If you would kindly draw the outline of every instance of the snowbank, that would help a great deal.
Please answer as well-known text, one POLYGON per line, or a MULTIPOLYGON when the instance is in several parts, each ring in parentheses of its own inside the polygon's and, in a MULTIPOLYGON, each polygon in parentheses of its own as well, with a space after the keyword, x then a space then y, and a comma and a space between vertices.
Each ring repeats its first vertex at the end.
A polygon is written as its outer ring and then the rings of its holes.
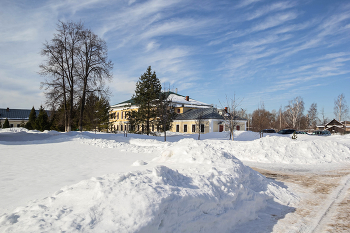
POLYGON ((246 161, 251 161, 265 163, 303 164, 339 163, 346 162, 350 162, 350 152, 349 145, 340 141, 334 140, 330 138, 313 138, 313 136, 307 136, 306 140, 294 140, 288 137, 271 136, 273 137, 265 137, 257 140, 246 142, 228 142, 217 144, 212 143, 218 150, 222 150, 231 153, 239 159, 246 161))
POLYGON ((173 142, 162 142, 155 139, 139 139, 130 137, 128 138, 118 136, 113 140, 112 138, 106 139, 92 139, 88 137, 84 138, 80 137, 82 143, 84 143, 104 148, 118 148, 124 151, 129 151, 137 153, 174 153, 174 151, 182 151, 188 160, 193 159, 187 156, 190 150, 192 154, 198 153, 197 159, 202 160, 201 154, 209 153, 207 150, 214 150, 218 153, 225 152, 233 155, 243 161, 249 161, 265 163, 302 164, 316 164, 335 163, 350 162, 350 145, 349 136, 337 136, 323 137, 304 135, 298 137, 298 140, 291 139, 290 135, 274 136, 267 135, 260 139, 257 133, 250 132, 242 132, 236 135, 235 141, 224 140, 225 134, 217 133, 207 135, 208 139, 198 140, 191 138, 183 138, 173 142), (212 137, 217 135, 217 139, 212 137))
POLYGON ((236 226, 257 218, 259 212, 276 201, 287 206, 291 200, 296 201, 295 196, 288 191, 236 160, 230 168, 220 170, 214 167, 202 174, 197 174, 189 172, 179 172, 164 166, 156 166, 151 170, 118 174, 111 174, 82 181, 75 185, 65 187, 51 196, 43 200, 30 203, 25 207, 18 208, 11 214, 5 214, 0 219, 0 231, 5 232, 58 232, 62 231, 75 232, 210 232, 228 232, 236 226))

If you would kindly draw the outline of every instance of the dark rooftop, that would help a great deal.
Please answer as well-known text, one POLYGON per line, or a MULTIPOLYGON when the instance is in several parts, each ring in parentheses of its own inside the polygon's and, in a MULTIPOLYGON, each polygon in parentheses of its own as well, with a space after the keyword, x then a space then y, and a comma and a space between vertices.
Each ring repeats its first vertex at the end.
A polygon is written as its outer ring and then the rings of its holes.
MULTIPOLYGON (((199 119, 199 118, 202 113, 202 119, 214 119, 225 120, 223 116, 218 113, 216 108, 201 108, 197 109, 191 109, 182 114, 179 114, 176 118, 176 120, 194 120, 199 119)), ((241 118, 237 116, 236 115, 235 120, 245 120, 241 118)))
MULTIPOLYGON (((4 108, 0 108, 0 119, 29 119, 29 115, 31 111, 31 109, 13 109, 9 108, 9 109, 4 108)), ((36 110, 36 114, 38 117, 39 113, 39 110, 36 110)), ((47 114, 50 115, 50 112, 46 110, 47 114)))
POLYGON ((182 114, 179 114, 176 118, 176 120, 192 120, 199 119, 200 115, 202 114, 202 119, 219 119, 224 120, 223 116, 222 116, 218 113, 216 108, 201 108, 199 109, 191 109, 182 114))

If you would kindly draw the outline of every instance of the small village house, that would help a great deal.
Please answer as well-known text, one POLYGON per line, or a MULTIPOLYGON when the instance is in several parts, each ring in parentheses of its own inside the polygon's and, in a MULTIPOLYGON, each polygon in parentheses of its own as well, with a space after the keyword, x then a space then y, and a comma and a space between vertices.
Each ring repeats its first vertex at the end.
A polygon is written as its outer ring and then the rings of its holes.
POLYGON ((317 126, 317 129, 320 130, 327 130, 331 132, 332 133, 345 133, 350 132, 350 121, 343 121, 339 122, 338 120, 334 119, 328 123, 322 126, 317 126))

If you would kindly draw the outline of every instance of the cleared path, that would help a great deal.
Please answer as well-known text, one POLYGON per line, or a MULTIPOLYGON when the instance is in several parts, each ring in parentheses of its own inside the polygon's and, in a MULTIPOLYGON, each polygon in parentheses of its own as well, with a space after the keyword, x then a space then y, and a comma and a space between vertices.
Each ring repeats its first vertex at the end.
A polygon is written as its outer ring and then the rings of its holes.
POLYGON ((296 193, 300 195, 301 200, 294 213, 288 214, 285 218, 280 220, 281 224, 277 223, 273 232, 293 232, 308 233, 331 232, 350 232, 350 225, 349 221, 350 213, 350 168, 338 170, 334 170, 320 173, 291 171, 273 171, 266 169, 253 168, 267 177, 284 183, 296 193), (291 227, 286 228, 287 224, 291 227))

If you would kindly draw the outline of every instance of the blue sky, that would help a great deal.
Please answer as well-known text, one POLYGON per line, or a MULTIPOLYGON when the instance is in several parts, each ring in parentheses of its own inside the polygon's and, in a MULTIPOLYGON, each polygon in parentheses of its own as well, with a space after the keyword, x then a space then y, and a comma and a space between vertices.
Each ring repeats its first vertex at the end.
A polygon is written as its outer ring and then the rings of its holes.
POLYGON ((38 107, 45 102, 43 91, 39 89, 40 83, 45 78, 38 75, 39 65, 45 59, 39 54, 44 42, 52 39, 58 20, 67 21, 81 21, 107 42, 109 57, 114 63, 113 80, 109 85, 112 92, 110 103, 115 104, 130 98, 134 91, 138 79, 150 65, 164 86, 178 89, 178 93, 206 103, 220 106, 220 101, 225 102, 226 96, 241 98, 241 107, 252 113, 262 101, 268 110, 278 109, 287 105, 288 101, 298 96, 303 97, 306 111, 313 102, 317 103, 319 111, 323 108, 328 117, 333 118, 334 99, 343 92, 350 105, 350 2, 321 0, 283 1, 253 0, 232 1, 152 0, 147 1, 129 0, 110 1, 98 0, 75 1, 69 0, 55 1, 25 1, 1 0, 0 19, 0 107, 25 108, 38 107))

